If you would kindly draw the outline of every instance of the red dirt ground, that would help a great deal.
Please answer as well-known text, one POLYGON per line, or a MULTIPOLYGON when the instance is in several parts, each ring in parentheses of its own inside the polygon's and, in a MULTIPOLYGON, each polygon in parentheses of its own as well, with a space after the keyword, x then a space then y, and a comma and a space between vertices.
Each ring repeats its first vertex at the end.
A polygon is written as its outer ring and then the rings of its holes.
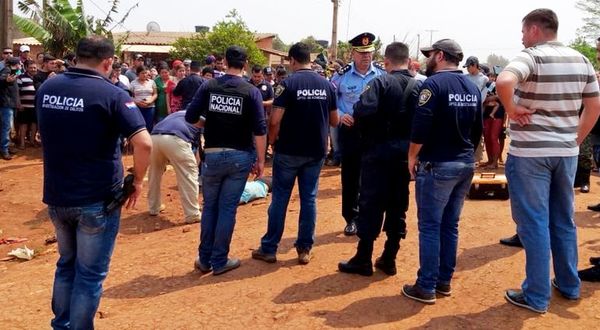
MULTIPOLYGON (((173 171, 168 171, 163 182, 163 197, 168 209, 158 217, 150 217, 147 212, 146 199, 142 198, 136 209, 124 211, 119 236, 96 322, 97 329, 303 328, 307 329, 368 327, 372 328, 483 329, 595 329, 600 321, 600 284, 583 283, 581 300, 574 302, 566 300, 554 293, 548 313, 542 316, 508 305, 503 298, 504 289, 519 287, 524 273, 524 254, 522 250, 499 245, 497 239, 514 234, 514 225, 511 220, 508 201, 466 201, 461 221, 457 271, 454 278, 452 297, 439 299, 434 306, 426 306, 403 297, 400 292, 401 285, 414 282, 418 264, 416 210, 412 196, 408 217, 409 234, 398 256, 399 275, 388 277, 379 272, 368 278, 339 273, 336 263, 353 255, 357 238, 342 235, 343 221, 340 214, 340 168, 326 167, 322 172, 318 202, 318 219, 314 260, 307 266, 298 266, 293 245, 296 233, 299 202, 295 192, 289 207, 286 229, 276 264, 267 264, 250 258, 251 249, 256 248, 266 227, 266 212, 270 198, 253 202, 238 209, 237 223, 230 254, 243 260, 241 268, 221 276, 202 275, 193 271, 193 261, 197 253, 199 226, 184 227, 173 171)), ((0 238, 23 237, 30 239, 25 243, 0 246, 0 256, 25 244, 41 253, 31 261, 0 262, 0 329, 49 329, 51 288, 57 256, 56 245, 44 245, 44 238, 54 232, 45 205, 41 202, 42 168, 39 149, 29 149, 11 161, 0 161, 0 238)), ((576 193, 576 221, 579 228, 580 268, 587 267, 588 257, 600 254, 600 214, 587 211, 585 205, 600 201, 600 181, 593 177, 591 194, 576 193)), ((381 251, 383 242, 382 238, 376 242, 376 254, 381 251)), ((124 161, 131 165, 131 157, 124 161)))

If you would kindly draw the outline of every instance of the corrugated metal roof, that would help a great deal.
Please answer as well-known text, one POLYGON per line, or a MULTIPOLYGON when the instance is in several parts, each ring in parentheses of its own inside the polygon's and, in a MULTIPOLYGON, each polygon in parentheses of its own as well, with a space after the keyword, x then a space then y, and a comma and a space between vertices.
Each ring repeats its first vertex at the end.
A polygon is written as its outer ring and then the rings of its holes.
POLYGON ((41 45, 41 43, 36 39, 32 37, 27 37, 25 38, 13 39, 13 44, 22 45, 31 45, 29 46, 36 45, 41 45))
POLYGON ((124 52, 147 53, 169 53, 173 48, 173 46, 167 45, 133 45, 125 44, 121 46, 121 50, 124 52))
MULTIPOLYGON (((189 38, 196 34, 196 32, 135 32, 131 31, 128 36, 126 32, 113 33, 113 37, 116 42, 126 37, 125 43, 131 45, 137 44, 152 45, 172 45, 178 38, 189 38)), ((257 41, 275 36, 275 34, 269 33, 256 33, 255 36, 257 41)))

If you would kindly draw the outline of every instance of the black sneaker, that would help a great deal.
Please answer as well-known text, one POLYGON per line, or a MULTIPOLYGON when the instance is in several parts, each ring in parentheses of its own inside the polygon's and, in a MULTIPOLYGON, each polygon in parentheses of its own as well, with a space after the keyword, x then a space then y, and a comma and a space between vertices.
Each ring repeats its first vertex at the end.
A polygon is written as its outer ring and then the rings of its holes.
POLYGON ((422 288, 421 288, 417 284, 413 285, 403 285, 402 291, 403 295, 409 298, 423 303, 432 305, 436 303, 436 298, 435 293, 430 293, 424 292, 422 288))
POLYGON ((500 239, 500 244, 501 244, 514 247, 520 247, 522 248, 523 246, 518 235, 519 234, 516 234, 512 236, 507 238, 500 239))
POLYGON ((594 266, 577 272, 579 277, 582 281, 591 282, 600 282, 600 266, 594 266))
POLYGON ((390 276, 393 276, 397 274, 397 270, 396 263, 394 260, 385 260, 384 258, 380 257, 376 259, 375 266, 378 269, 382 271, 386 274, 390 276))
POLYGON ((524 308, 534 312, 542 314, 546 313, 546 310, 537 309, 528 304, 522 291, 523 290, 506 290, 505 295, 505 299, 510 303, 516 306, 524 308))
POLYGON ((11 154, 8 152, 4 152, 6 153, 1 153, 1 158, 5 160, 11 160, 13 158, 11 154))
POLYGON ((560 293, 563 298, 570 300, 577 300, 580 298, 568 295, 561 291, 557 283, 555 278, 554 277, 551 281, 551 285, 560 293))
POLYGON ((437 293, 444 296, 451 296, 452 290, 451 291, 451 286, 450 284, 446 284, 438 283, 436 286, 435 290, 436 292, 437 293))
POLYGON ((240 267, 241 263, 239 259, 233 258, 232 259, 228 259, 226 264, 222 267, 218 269, 213 270, 213 275, 217 276, 225 273, 240 267))
POLYGON ((349 222, 344 229, 344 235, 349 236, 353 236, 357 234, 357 228, 355 222, 349 222))
POLYGON ((269 254, 264 252, 260 246, 258 249, 252 251, 252 258, 257 260, 261 260, 266 262, 269 263, 274 263, 277 261, 276 256, 275 254, 269 254))
POLYGON ((590 257, 589 260, 590 263, 595 266, 600 266, 600 257, 590 257))

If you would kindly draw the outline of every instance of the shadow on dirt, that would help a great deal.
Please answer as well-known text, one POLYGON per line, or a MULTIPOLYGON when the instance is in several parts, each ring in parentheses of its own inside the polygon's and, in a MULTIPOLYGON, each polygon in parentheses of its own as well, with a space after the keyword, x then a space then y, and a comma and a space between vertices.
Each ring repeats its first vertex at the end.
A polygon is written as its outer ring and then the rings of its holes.
POLYGON ((315 279, 307 283, 297 283, 283 290, 278 296, 274 298, 273 302, 279 304, 292 304, 307 301, 313 301, 331 297, 344 295, 352 292, 361 290, 376 282, 386 279, 387 276, 377 272, 371 277, 366 277, 355 275, 345 274, 337 272, 332 274, 326 275, 315 279))
POLYGON ((433 318, 427 323, 411 329, 411 330, 426 329, 494 329, 498 328, 509 329, 522 329, 525 321, 532 318, 541 317, 539 314, 516 307, 505 302, 505 304, 494 306, 481 312, 465 314, 451 315, 433 318))
POLYGON ((575 222, 578 227, 585 228, 600 228, 600 213, 591 211, 580 211, 575 213, 575 222))
MULTIPOLYGON (((330 232, 316 237, 314 243, 314 247, 338 243, 345 243, 356 242, 356 238, 352 237, 346 236, 340 231, 335 232, 330 232)), ((280 254, 284 254, 295 248, 294 245, 297 237, 286 237, 281 240, 279 245, 278 252, 280 254)))
POLYGON ((265 275, 276 271, 281 267, 288 267, 297 264, 296 260, 292 260, 281 262, 275 264, 263 266, 252 265, 253 261, 249 258, 243 260, 240 268, 218 276, 213 276, 212 273, 207 274, 203 274, 195 270, 189 272, 183 275, 177 276, 162 277, 151 275, 143 275, 128 282, 117 285, 109 288, 104 291, 103 297, 117 299, 147 298, 179 291, 184 290, 188 288, 237 281, 265 275))
POLYGON ((523 249, 505 246, 497 243, 494 243, 489 245, 471 248, 464 250, 458 257, 456 271, 458 272, 476 269, 496 260, 510 257, 524 250, 523 249))
POLYGON ((343 309, 339 311, 329 311, 323 310, 314 312, 312 315, 319 318, 324 318, 326 326, 337 328, 355 328, 395 322, 405 319, 417 314, 426 306, 398 295, 396 296, 390 296, 369 298, 354 302, 343 309))

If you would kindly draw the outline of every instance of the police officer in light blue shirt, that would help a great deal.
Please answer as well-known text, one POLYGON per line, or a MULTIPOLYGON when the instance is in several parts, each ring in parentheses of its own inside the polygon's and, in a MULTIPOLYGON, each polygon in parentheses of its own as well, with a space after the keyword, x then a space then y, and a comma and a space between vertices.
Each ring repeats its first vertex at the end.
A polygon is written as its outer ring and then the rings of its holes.
POLYGON ((333 139, 337 135, 341 149, 342 175, 342 215, 347 223, 343 233, 347 235, 355 235, 357 230, 356 225, 356 220, 358 216, 358 199, 360 172, 360 162, 361 156, 359 148, 359 134, 354 124, 353 113, 353 107, 370 80, 385 73, 383 67, 373 61, 374 44, 375 36, 370 33, 366 32, 358 35, 349 41, 352 47, 352 62, 341 69, 333 76, 332 81, 337 90, 337 101, 341 123, 338 129, 338 134, 332 134, 333 139))

